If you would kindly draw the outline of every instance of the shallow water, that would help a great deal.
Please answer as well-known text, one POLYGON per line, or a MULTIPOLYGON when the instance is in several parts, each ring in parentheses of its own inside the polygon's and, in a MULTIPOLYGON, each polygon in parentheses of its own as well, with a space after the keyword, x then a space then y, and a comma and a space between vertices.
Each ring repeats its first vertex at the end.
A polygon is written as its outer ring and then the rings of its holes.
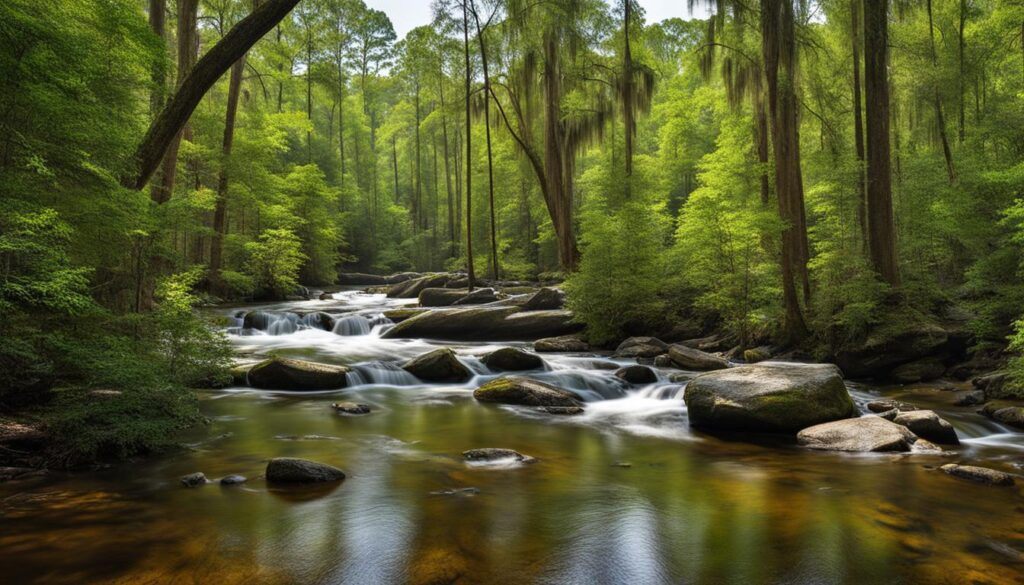
MULTIPOLYGON (((367 335, 343 335, 313 328, 275 335, 232 335, 233 342, 248 356, 271 351, 337 363, 356 364, 366 384, 339 392, 275 393, 235 388, 202 394, 202 407, 213 423, 189 437, 189 452, 92 473, 0 484, 0 574, 4 583, 652 583, 1024 583, 1024 502, 1020 488, 991 488, 951 478, 934 468, 948 461, 968 461, 1019 473, 1024 462, 1024 437, 953 404, 953 394, 927 387, 883 388, 850 385, 858 403, 882 394, 936 409, 956 426, 965 444, 945 455, 844 455, 806 451, 780 439, 717 438, 689 431, 680 385, 665 381, 643 388, 618 384, 607 370, 592 369, 593 356, 547 356, 549 370, 530 374, 574 388, 590 399, 584 416, 559 418, 520 408, 477 404, 471 390, 494 375, 475 358, 502 344, 450 344, 478 376, 465 385, 421 385, 376 361, 392 362, 427 351, 441 342, 379 339, 380 323, 367 335), (260 478, 267 458, 293 455, 338 465, 349 474, 343 484, 327 487, 274 490, 260 478), (532 465, 468 466, 459 453, 477 447, 510 447, 540 460, 532 465), (182 488, 177 478, 199 470, 211 478, 237 473, 251 478, 243 487, 182 488), (365 416, 336 415, 328 405, 339 398, 370 404, 374 412, 365 416)), ((276 310, 350 312, 372 323, 381 310, 402 303, 374 295, 339 293, 337 301, 312 301, 271 307, 276 310)))

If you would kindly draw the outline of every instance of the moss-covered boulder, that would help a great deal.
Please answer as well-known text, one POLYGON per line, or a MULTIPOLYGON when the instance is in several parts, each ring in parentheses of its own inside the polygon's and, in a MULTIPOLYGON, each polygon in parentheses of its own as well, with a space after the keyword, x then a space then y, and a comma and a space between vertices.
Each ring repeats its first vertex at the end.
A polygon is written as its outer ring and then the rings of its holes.
POLYGON ((932 356, 937 356, 946 351, 950 342, 950 334, 940 326, 932 323, 919 323, 895 334, 885 329, 876 330, 862 343, 844 349, 835 356, 836 362, 850 378, 885 378, 898 366, 932 356))
POLYGON ((416 357, 404 364, 402 368, 423 381, 455 383, 463 382, 469 379, 472 375, 469 369, 459 361, 454 352, 449 348, 439 348, 416 357))
POLYGON ((391 298, 417 298, 421 291, 427 288, 443 288, 451 279, 451 275, 443 273, 438 274, 430 274, 395 284, 390 287, 387 292, 387 296, 391 298))
POLYGON ((518 348, 506 347, 497 350, 488 354, 482 359, 483 363, 493 370, 506 371, 519 371, 541 369, 545 367, 545 361, 535 354, 529 353, 518 348))
POLYGON ((579 337, 574 335, 565 335, 561 336, 538 339, 534 343, 534 350, 538 352, 586 352, 591 350, 590 345, 585 341, 579 337))
POLYGON ((577 407, 581 406, 581 402, 577 396, 571 392, 552 385, 522 377, 506 376, 491 381, 478 388, 474 392, 474 398, 481 402, 486 402, 530 406, 546 406, 577 407))
POLYGON ((271 459, 267 464, 265 474, 266 480, 271 483, 317 483, 342 481, 346 476, 342 470, 329 465, 303 459, 282 457, 271 459))
POLYGON ((675 344, 668 347, 668 354, 670 358, 676 366, 682 369, 696 371, 703 371, 723 369, 730 367, 730 363, 725 359, 703 351, 680 344, 675 344))
POLYGON ((892 381, 906 384, 934 380, 942 376, 946 369, 944 363, 939 358, 933 357, 929 357, 907 363, 899 366, 893 369, 889 376, 892 381))
POLYGON ((434 287, 432 288, 426 288, 420 291, 418 297, 418 302, 421 307, 444 307, 452 305, 467 294, 467 289, 458 289, 434 287))
POLYGON ((394 309, 383 312, 383 316, 394 323, 398 323, 407 319, 428 311, 431 309, 425 308, 419 308, 411 307, 409 308, 394 309))
POLYGON ((502 307, 481 306, 476 307, 441 309, 425 312, 403 321, 383 334, 383 338, 425 338, 470 341, 529 340, 572 333, 580 330, 582 326, 572 321, 572 314, 567 311, 523 311, 518 307, 502 307))
POLYGON ((654 358, 668 352, 668 345, 656 337, 644 337, 632 337, 628 338, 618 345, 614 354, 615 357, 626 358, 654 358))
POLYGON ((499 301, 497 295, 493 288, 479 288, 462 296, 452 303, 454 306, 477 305, 499 301))
POLYGON ((907 412, 901 412, 894 417, 893 422, 906 427, 917 436, 935 443, 951 445, 959 444, 958 436, 953 426, 934 412, 930 410, 915 410, 907 412))
POLYGON ((902 426, 876 416, 866 416, 860 418, 846 419, 817 425, 801 430, 797 435, 797 440, 800 445, 815 449, 854 452, 903 452, 910 451, 917 438, 911 431, 902 426))
POLYGON ((809 364, 758 364, 741 366, 711 372, 695 377, 687 384, 684 394, 691 426, 713 430, 728 430, 794 433, 809 426, 855 416, 856 408, 844 384, 838 368, 831 365, 809 364))
POLYGON ((537 310, 552 310, 564 308, 564 293, 556 289, 547 287, 539 290, 530 297, 523 306, 524 310, 532 311, 537 310))
POLYGON ((992 401, 983 405, 979 412, 991 419, 1002 424, 1024 429, 1024 407, 1007 401, 992 401))
POLYGON ((339 389, 347 386, 347 375, 349 371, 347 367, 279 357, 274 357, 258 363, 249 369, 247 377, 248 384, 254 388, 282 390, 305 391, 339 389))

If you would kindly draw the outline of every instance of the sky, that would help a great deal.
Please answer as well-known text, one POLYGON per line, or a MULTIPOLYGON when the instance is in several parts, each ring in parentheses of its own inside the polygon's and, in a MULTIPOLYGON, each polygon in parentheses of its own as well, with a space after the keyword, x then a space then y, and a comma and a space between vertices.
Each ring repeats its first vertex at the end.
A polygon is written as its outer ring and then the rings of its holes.
MULTIPOLYGON (((431 17, 431 0, 365 0, 368 6, 384 11, 388 15, 392 22, 399 39, 403 38, 408 31, 417 26, 430 23, 431 17)), ((639 0, 639 4, 645 9, 647 22, 657 22, 671 17, 690 18, 687 8, 687 0, 639 0)), ((699 16, 704 18, 704 11, 698 7, 699 16)))

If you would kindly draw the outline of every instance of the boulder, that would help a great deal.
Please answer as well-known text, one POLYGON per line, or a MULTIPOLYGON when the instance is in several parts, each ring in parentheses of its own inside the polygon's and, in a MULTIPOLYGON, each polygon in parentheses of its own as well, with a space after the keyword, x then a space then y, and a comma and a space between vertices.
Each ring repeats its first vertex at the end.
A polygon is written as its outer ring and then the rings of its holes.
POLYGON ((424 381, 457 383, 468 380, 472 375, 468 368, 461 363, 450 348, 439 348, 414 358, 403 365, 403 369, 424 381))
POLYGON ((476 305, 494 302, 499 300, 493 288, 479 288, 459 298, 452 304, 456 306, 471 305, 476 305))
POLYGON ((500 448, 479 448, 465 451, 462 455, 465 460, 472 462, 490 462, 506 460, 512 460, 522 463, 534 463, 536 459, 513 450, 500 448))
POLYGON ((425 312, 427 312, 431 309, 423 308, 403 308, 401 309, 394 309, 383 312, 383 316, 394 323, 398 323, 407 319, 425 312))
POLYGON ((546 287, 539 290, 530 297, 523 306, 524 310, 530 311, 539 310, 552 310, 564 308, 564 294, 560 291, 556 289, 546 287))
POLYGON ((462 308, 435 310, 422 313, 403 321, 383 334, 384 338, 425 338, 472 341, 530 340, 573 333, 581 329, 582 325, 574 322, 572 313, 560 310, 546 311, 523 311, 518 307, 493 307, 481 306, 462 308))
POLYGON ((866 405, 867 409, 874 413, 880 413, 887 412, 894 409, 901 412, 904 412, 917 410, 917 407, 911 404, 889 399, 882 399, 868 402, 866 405))
POLYGON ((688 370, 699 371, 715 370, 729 368, 730 366, 729 362, 722 358, 691 347, 679 344, 675 344, 668 347, 668 355, 679 368, 688 370))
POLYGON ((387 292, 388 298, 417 298, 422 290, 429 288, 444 288, 450 279, 450 275, 442 273, 440 274, 431 274, 408 280, 392 285, 387 292))
POLYGON ((744 361, 751 364, 761 362, 771 358, 771 349, 767 346, 762 346, 744 350, 743 355, 744 361))
POLYGON ((615 376, 631 384, 641 385, 644 384, 651 384, 657 382, 657 374, 649 367, 637 364, 620 368, 615 372, 615 376))
POLYGON ((916 439, 915 435, 905 427, 875 416, 866 416, 859 418, 840 420, 817 425, 801 430, 797 435, 797 440, 800 445, 815 449, 855 452, 908 452, 916 439))
POLYGON ((243 476, 239 475, 229 475, 224 477, 219 480, 220 485, 225 486, 229 486, 240 485, 246 482, 247 478, 243 476))
POLYGON ((369 405, 352 402, 340 402, 338 403, 332 403, 331 407, 337 412, 345 414, 357 415, 361 415, 370 413, 371 409, 369 405))
POLYGON ((463 289, 435 288, 426 288, 420 291, 418 297, 418 302, 421 307, 444 307, 452 305, 467 294, 467 290, 463 289))
POLYGON ((624 358, 652 358, 664 354, 668 351, 668 345, 662 341, 654 337, 630 337, 623 341, 617 348, 614 354, 615 357, 624 358))
POLYGON ((205 475, 201 472, 191 473, 180 478, 180 483, 186 487, 197 487, 209 483, 209 481, 205 475))
POLYGON ((653 365, 657 367, 664 368, 670 368, 675 367, 675 363, 667 353, 665 354, 659 355, 653 358, 653 365))
POLYGON ((907 363, 899 366, 892 370, 889 377, 896 382, 906 384, 933 380, 942 376, 945 371, 945 366, 941 360, 935 357, 929 357, 907 363))
POLYGON ((954 404, 958 406, 972 406, 984 404, 986 399, 984 391, 980 390, 972 390, 959 393, 957 395, 954 404))
POLYGON ((992 401, 985 404, 979 412, 991 419, 1002 424, 1024 429, 1024 407, 1003 401, 992 401))
POLYGON ((910 330, 895 336, 888 336, 881 332, 876 332, 859 345, 841 351, 835 356, 836 362, 850 378, 884 377, 897 367, 926 357, 938 355, 945 350, 949 340, 949 333, 938 325, 923 323, 910 330))
POLYGON ((518 371, 540 369, 544 368, 545 364, 544 360, 535 354, 529 353, 518 348, 506 347, 497 350, 488 354, 482 359, 483 363, 493 370, 508 371, 518 371))
POLYGON ((935 412, 928 410, 916 410, 908 412, 902 412, 893 419, 894 423, 906 427, 919 437, 938 444, 957 445, 959 441, 955 430, 951 424, 938 416, 935 412))
POLYGON ((380 275, 361 273, 342 273, 338 275, 338 283, 344 285, 379 285, 388 284, 387 277, 380 275))
POLYGON ((242 365, 237 365, 231 368, 230 372, 232 379, 232 384, 236 386, 245 386, 249 385, 248 378, 248 374, 254 364, 244 364, 242 365))
POLYGON ((475 399, 481 402, 486 402, 530 406, 540 406, 577 407, 581 406, 581 401, 574 393, 549 384, 521 377, 505 376, 488 382, 475 390, 473 395, 475 399))
POLYGON ((332 293, 322 292, 318 297, 319 300, 323 301, 327 301, 334 300, 334 296, 332 293))
POLYGON ((621 367, 619 364, 612 361, 596 359, 589 362, 592 369, 605 370, 616 370, 621 367))
POLYGON ((534 350, 538 352, 587 352, 591 349, 588 343, 579 337, 572 335, 564 335, 562 336, 552 337, 539 339, 534 342, 534 350))
POLYGON ((255 388, 266 389, 304 391, 337 389, 346 387, 349 368, 342 366, 332 365, 288 358, 272 357, 255 365, 249 370, 247 378, 250 385, 255 388))
POLYGON ((995 470, 983 467, 952 464, 945 464, 940 469, 945 473, 952 476, 977 482, 997 486, 1013 486, 1015 482, 1013 477, 1009 474, 995 470))
POLYGON ((314 483, 339 481, 345 479, 345 473, 338 468, 325 464, 297 458, 282 457, 271 459, 267 464, 265 474, 267 481, 271 483, 314 483))
POLYGON ((716 430, 731 430, 794 433, 809 426, 854 416, 857 410, 836 367, 824 364, 757 364, 745 365, 700 375, 690 380, 685 389, 684 398, 692 426, 716 430))
POLYGON ((559 415, 576 415, 584 413, 584 407, 574 406, 548 406, 546 407, 538 407, 537 410, 548 414, 559 415))

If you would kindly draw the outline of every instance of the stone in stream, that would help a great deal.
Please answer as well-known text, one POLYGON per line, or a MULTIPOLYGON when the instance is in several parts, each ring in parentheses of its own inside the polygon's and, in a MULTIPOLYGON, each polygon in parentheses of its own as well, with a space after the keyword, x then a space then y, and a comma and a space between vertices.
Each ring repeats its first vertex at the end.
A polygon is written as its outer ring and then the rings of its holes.
POLYGON ((619 369, 615 372, 615 376, 631 384, 641 385, 642 384, 651 384, 657 382, 657 374, 649 367, 637 364, 624 367, 619 369))
POLYGON ((319 295, 318 299, 322 301, 327 301, 334 300, 334 295, 331 293, 324 292, 319 295))
POLYGON ((436 287, 426 288, 419 292, 418 301, 420 307, 446 307, 452 305, 458 300, 467 294, 467 289, 453 289, 436 287))
POLYGON ((240 485, 246 482, 247 478, 240 475, 234 474, 223 477, 219 480, 219 484, 223 486, 231 486, 240 485))
POLYGON ((247 376, 248 382, 253 388, 304 391, 339 389, 347 386, 347 367, 279 357, 272 357, 253 366, 249 371, 247 376))
POLYGON ((186 487, 197 487, 209 483, 209 481, 205 475, 200 472, 196 472, 184 476, 180 478, 180 483, 186 487))
POLYGON ((393 322, 397 323, 430 310, 426 308, 401 308, 399 309, 394 309, 383 312, 383 316, 393 322))
POLYGON ((480 492, 479 488, 473 487, 466 487, 464 488, 447 488, 440 490, 430 492, 431 495, 460 496, 474 496, 479 494, 480 492))
POLYGON ((265 474, 267 481, 271 483, 315 483, 341 481, 346 477, 343 471, 333 466, 303 459, 282 457, 271 459, 267 464, 265 474))
POLYGON ((907 428, 875 416, 866 416, 859 418, 840 420, 817 425, 801 430, 797 435, 797 441, 801 445, 814 449, 854 452, 905 452, 910 450, 917 437, 907 428))
POLYGON ((836 362, 850 378, 883 377, 898 366, 941 353, 950 344, 950 333, 939 325, 928 323, 921 323, 895 337, 888 337, 878 333, 870 336, 863 342, 840 352, 835 356, 836 362))
POLYGON ((660 355, 653 358, 653 365, 657 367, 664 368, 671 368, 675 367, 675 363, 667 353, 660 355))
POLYGON ((388 298, 417 298, 422 290, 429 288, 443 288, 451 279, 451 275, 443 273, 438 274, 431 274, 412 279, 393 285, 388 289, 387 294, 388 298))
POLYGON ((517 348, 507 347, 493 351, 482 358, 482 362, 493 370, 506 371, 518 371, 540 369, 545 368, 545 361, 537 355, 529 353, 517 348))
POLYGON ((535 458, 520 453, 514 450, 501 448, 479 448, 468 450, 462 453, 464 459, 471 462, 491 462, 509 460, 521 463, 532 463, 537 462, 535 458))
POLYGON ((664 354, 668 351, 668 345, 659 339, 652 337, 630 337, 620 343, 615 352, 613 357, 622 358, 652 358, 664 354))
POLYGON ((986 399, 984 391, 980 390, 971 390, 956 394, 955 406, 974 406, 984 404, 986 399))
POLYGON ((473 305, 483 304, 497 301, 498 298, 493 288, 480 288, 463 295, 452 303, 454 306, 473 305))
POLYGON ((978 412, 997 422, 1011 426, 1024 429, 1024 407, 1004 401, 992 401, 985 404, 978 412))
POLYGON ((939 444, 956 445, 959 441, 955 430, 951 424, 930 410, 916 410, 907 412, 902 412, 893 419, 894 423, 906 427, 919 437, 939 444))
POLYGON ((908 363, 899 366, 892 370, 889 376, 893 381, 903 384, 934 380, 942 376, 945 372, 946 367, 941 360, 935 357, 928 357, 908 363))
POLYGON ((456 383, 468 380, 472 374, 457 358, 454 352, 447 347, 434 350, 416 357, 404 364, 402 368, 423 381, 456 383))
POLYGON ((552 337, 539 339, 534 342, 534 350, 538 352, 587 352, 591 349, 588 343, 579 337, 574 335, 564 335, 562 336, 552 337))
POLYGON ((232 384, 238 386, 249 386, 248 378, 248 374, 254 364, 244 364, 242 365, 237 365, 231 368, 230 372, 232 379, 232 384))
POLYGON ((579 406, 543 406, 537 408, 538 411, 554 415, 576 415, 584 413, 584 408, 579 406))
POLYGON ((369 405, 352 402, 340 402, 338 403, 332 403, 331 407, 337 412, 345 414, 356 415, 362 415, 370 413, 371 409, 369 405))
POLYGON ((1012 486, 1015 482, 1014 478, 1009 474, 988 468, 973 466, 953 464, 945 464, 940 469, 945 473, 956 477, 990 485, 999 486, 1012 486))
POLYGON ((751 431, 793 433, 813 425, 850 417, 856 415, 856 408, 836 367, 829 364, 773 364, 744 365, 699 375, 688 382, 684 394, 691 426, 715 430, 751 431))
POLYGON ((505 376, 490 381, 475 390, 473 395, 475 399, 481 402, 486 402, 528 406, 581 407, 582 403, 574 393, 549 384, 526 378, 513 376, 505 376))
POLYGON ((528 340, 573 333, 582 329, 582 324, 574 322, 572 312, 562 310, 540 311, 524 311, 518 307, 475 306, 475 307, 438 309, 425 312, 405 320, 383 333, 382 338, 425 338, 470 341, 528 340))
POLYGON ((896 410, 901 412, 905 412, 917 410, 917 407, 911 404, 889 399, 884 399, 880 400, 875 400, 867 403, 866 408, 874 413, 884 413, 892 410, 896 410))
POLYGON ((541 310, 552 310, 564 308, 564 294, 557 289, 545 287, 540 289, 529 298, 523 306, 524 310, 530 311, 541 310))
POLYGON ((756 363, 765 361, 771 358, 771 348, 767 346, 761 346, 744 350, 743 355, 744 361, 748 363, 756 363))
POLYGON ((703 351, 680 344, 669 345, 668 355, 679 368, 687 370, 701 371, 725 369, 730 367, 729 362, 725 359, 703 351))

